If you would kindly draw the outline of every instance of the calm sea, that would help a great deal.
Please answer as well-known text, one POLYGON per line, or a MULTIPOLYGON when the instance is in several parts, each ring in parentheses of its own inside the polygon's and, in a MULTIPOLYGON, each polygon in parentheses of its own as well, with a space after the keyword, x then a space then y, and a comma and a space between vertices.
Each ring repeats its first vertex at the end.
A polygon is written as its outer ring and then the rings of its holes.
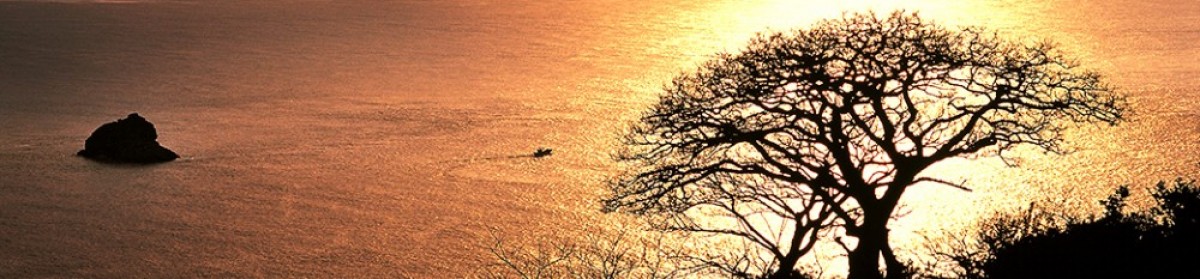
POLYGON ((357 1, 267 0, 247 1, 0 1, 0 277, 396 277, 427 278, 464 276, 489 259, 483 248, 495 237, 532 242, 587 233, 585 226, 608 223, 596 204, 614 167, 608 156, 622 127, 654 100, 659 88, 679 72, 687 71, 719 50, 735 50, 756 32, 800 27, 847 11, 908 9, 947 25, 984 25, 1022 39, 1049 38, 1060 44, 1129 95, 1137 113, 1124 126, 1085 128, 1069 137, 1077 152, 1063 156, 1028 153, 1020 168, 1007 168, 997 161, 949 161, 930 171, 951 179, 966 179, 974 193, 923 185, 910 192, 894 238, 918 248, 922 234, 966 227, 980 215, 1047 200, 1089 213, 1114 185, 1132 183, 1139 194, 1154 181, 1197 173, 1200 139, 1200 1, 944 1, 820 3, 828 1, 357 1), (73 156, 93 128, 136 111, 157 125, 161 143, 184 156, 176 162, 145 167, 102 165, 73 156), (555 148, 555 155, 542 159, 523 157, 539 147, 555 148))

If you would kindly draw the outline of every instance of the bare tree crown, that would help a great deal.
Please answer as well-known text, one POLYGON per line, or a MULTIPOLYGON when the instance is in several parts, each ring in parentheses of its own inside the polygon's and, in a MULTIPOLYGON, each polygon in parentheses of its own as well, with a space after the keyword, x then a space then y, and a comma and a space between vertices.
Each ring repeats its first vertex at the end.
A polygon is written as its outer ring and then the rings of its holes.
MULTIPOLYGON (((612 195, 605 202, 605 210, 677 216, 705 207, 724 208, 734 215, 770 212, 801 224, 822 225, 824 216, 811 210, 832 212, 851 236, 864 222, 864 212, 871 210, 889 216, 906 188, 920 182, 950 183, 920 173, 929 166, 948 157, 1006 156, 1005 151, 1019 145, 1030 145, 1052 152, 1062 152, 1062 129, 1082 123, 1118 124, 1125 110, 1125 100, 1103 83, 1099 74, 1082 69, 1048 42, 1028 43, 1010 41, 980 29, 948 30, 907 13, 897 12, 882 18, 867 13, 821 22, 809 29, 760 35, 739 53, 722 53, 693 72, 676 78, 649 112, 631 127, 618 158, 628 164, 628 171, 611 184, 612 195)), ((744 231, 739 236, 755 235, 744 231)))
POLYGON ((845 191, 845 185, 816 185, 824 174, 838 181, 880 186, 888 184, 899 169, 922 169, 937 161, 952 157, 996 155, 1019 144, 1033 145, 1051 152, 1061 152, 1061 129, 1076 123, 1118 123, 1124 111, 1124 100, 1103 84, 1098 73, 1082 70, 1048 43, 1021 44, 999 39, 996 35, 977 29, 953 31, 923 21, 914 14, 895 13, 882 19, 866 14, 822 22, 812 29, 758 36, 742 53, 725 53, 699 67, 697 72, 676 78, 656 105, 633 126, 618 157, 639 167, 615 184, 616 195, 607 202, 611 209, 623 208, 641 212, 680 208, 666 200, 691 197, 689 186, 720 173, 751 174, 765 178, 845 191))

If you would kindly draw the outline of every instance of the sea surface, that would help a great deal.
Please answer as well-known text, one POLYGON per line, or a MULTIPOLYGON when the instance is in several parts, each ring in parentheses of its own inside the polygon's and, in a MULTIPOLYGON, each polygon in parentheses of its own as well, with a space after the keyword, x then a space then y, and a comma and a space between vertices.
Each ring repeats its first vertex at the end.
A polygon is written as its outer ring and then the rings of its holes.
POLYGON ((985 26, 1018 40, 1052 40, 1128 95, 1135 113, 1122 126, 1077 128, 1066 138, 1075 151, 1065 156, 1024 151, 1020 167, 1007 167, 998 160, 950 160, 929 170, 947 179, 966 181, 972 192, 931 185, 912 188, 893 231, 902 253, 918 253, 925 236, 965 230, 982 215, 1040 204, 1078 212, 1098 212, 1098 201, 1120 184, 1132 184, 1137 205, 1155 181, 1198 175, 1200 156, 1200 2, 1192 0, 1116 1, 849 1, 628 1, 606 0, 556 1, 509 0, 381 1, 264 0, 260 1, 0 1, 0 278, 59 277, 144 278, 180 277, 453 278, 465 276, 491 260, 485 249, 497 239, 532 243, 579 236, 616 218, 597 211, 615 167, 610 156, 622 129, 653 101, 664 84, 721 51, 735 51, 757 32, 801 27, 848 12, 907 10, 949 26, 985 26), (105 165, 74 156, 93 129, 135 111, 157 125, 160 143, 183 155, 179 161, 151 166, 105 165), (540 147, 554 148, 554 156, 538 159, 527 156, 540 147))

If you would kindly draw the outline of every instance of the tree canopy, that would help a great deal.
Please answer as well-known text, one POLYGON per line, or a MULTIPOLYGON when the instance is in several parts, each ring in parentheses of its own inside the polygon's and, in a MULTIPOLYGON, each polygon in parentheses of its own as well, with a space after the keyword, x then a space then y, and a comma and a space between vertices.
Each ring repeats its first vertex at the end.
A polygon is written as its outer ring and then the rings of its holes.
POLYGON ((895 12, 889 15, 855 14, 820 22, 808 29, 760 34, 738 53, 721 53, 691 73, 683 73, 667 86, 660 98, 629 130, 618 156, 628 169, 610 184, 612 193, 605 201, 606 210, 664 217, 663 228, 719 233, 748 239, 776 257, 775 275, 784 276, 794 269, 792 258, 806 253, 822 228, 835 228, 853 239, 847 244, 851 278, 881 278, 880 257, 892 276, 905 270, 890 250, 887 225, 906 188, 919 183, 937 183, 963 188, 923 171, 935 163, 951 157, 1009 157, 1008 150, 1024 144, 1052 152, 1064 152, 1062 130, 1081 124, 1118 124, 1122 119, 1126 101, 1103 82, 1100 74, 1083 69, 1050 43, 1008 40, 980 28, 948 29, 920 18, 914 13, 895 12), (730 223, 697 222, 704 212, 730 218, 730 223), (773 224, 751 221, 767 215, 773 224))

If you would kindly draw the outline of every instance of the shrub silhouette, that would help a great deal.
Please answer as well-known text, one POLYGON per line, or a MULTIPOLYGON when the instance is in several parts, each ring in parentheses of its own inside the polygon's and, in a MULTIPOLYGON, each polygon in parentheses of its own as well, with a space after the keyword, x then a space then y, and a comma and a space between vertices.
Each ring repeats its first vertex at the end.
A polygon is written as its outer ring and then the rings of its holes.
POLYGON ((977 236, 979 246, 939 255, 956 263, 961 278, 1200 278, 1200 269, 1194 268, 1195 260, 1200 258, 1200 236, 1197 225, 1200 218, 1200 190, 1193 181, 1179 179, 1172 183, 1160 182, 1151 194, 1156 206, 1143 212, 1124 213, 1125 201, 1130 195, 1127 187, 1119 187, 1112 196, 1100 202, 1107 208, 1102 216, 1086 219, 1066 219, 1062 225, 1042 226, 1044 220, 1065 219, 1060 217, 1040 216, 1032 210, 1023 216, 1003 216, 989 219, 977 236), (971 249, 979 249, 984 251, 967 251, 971 249))

